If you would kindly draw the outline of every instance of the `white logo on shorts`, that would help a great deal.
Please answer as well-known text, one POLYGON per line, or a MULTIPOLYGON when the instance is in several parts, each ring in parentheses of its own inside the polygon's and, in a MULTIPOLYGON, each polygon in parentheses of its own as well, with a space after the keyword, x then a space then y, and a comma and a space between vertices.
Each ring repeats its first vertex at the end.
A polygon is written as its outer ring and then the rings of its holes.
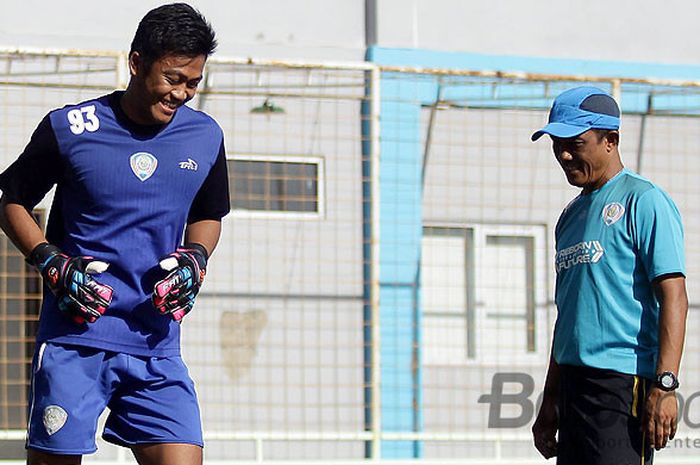
POLYGON ((60 430, 65 424, 69 414, 61 407, 56 405, 50 405, 45 408, 43 414, 43 423, 48 434, 52 435, 60 430))

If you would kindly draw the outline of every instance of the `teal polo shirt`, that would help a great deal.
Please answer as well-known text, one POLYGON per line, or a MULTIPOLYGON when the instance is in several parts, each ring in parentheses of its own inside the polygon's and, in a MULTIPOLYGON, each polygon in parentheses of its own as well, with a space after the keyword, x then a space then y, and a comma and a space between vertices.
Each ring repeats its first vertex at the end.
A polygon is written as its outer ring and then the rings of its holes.
POLYGON ((555 230, 556 244, 555 268, 557 277, 555 298, 558 310, 554 334, 553 354, 558 364, 586 366, 651 378, 655 376, 658 347, 659 305, 651 284, 655 278, 668 274, 685 272, 683 228, 679 211, 669 196, 651 182, 627 169, 623 170, 598 190, 576 197, 561 214, 555 230))

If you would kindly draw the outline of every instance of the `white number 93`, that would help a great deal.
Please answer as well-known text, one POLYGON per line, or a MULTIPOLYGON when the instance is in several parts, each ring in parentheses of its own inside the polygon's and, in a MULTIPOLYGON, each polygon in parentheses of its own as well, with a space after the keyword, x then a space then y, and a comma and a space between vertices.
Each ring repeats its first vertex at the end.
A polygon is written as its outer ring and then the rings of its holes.
POLYGON ((82 134, 84 131, 93 132, 99 129, 100 124, 95 112, 95 105, 90 105, 81 108, 72 110, 67 113, 67 118, 70 125, 70 129, 73 134, 78 135, 82 134))

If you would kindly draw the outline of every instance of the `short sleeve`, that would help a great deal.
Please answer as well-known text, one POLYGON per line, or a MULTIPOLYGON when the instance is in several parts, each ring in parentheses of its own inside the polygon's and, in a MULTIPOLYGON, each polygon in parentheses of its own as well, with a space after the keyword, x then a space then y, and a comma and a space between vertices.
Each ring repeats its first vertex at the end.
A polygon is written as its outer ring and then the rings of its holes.
POLYGON ((640 258, 647 272, 650 281, 667 274, 677 273, 686 274, 685 265, 684 235, 681 217, 677 207, 669 196, 659 189, 650 189, 639 197, 636 206, 635 216, 636 244, 640 258))
POLYGON ((188 223, 192 223, 204 220, 221 220, 230 210, 229 184, 225 151, 224 142, 222 140, 217 158, 193 202, 188 215, 188 223))
POLYGON ((57 141, 48 114, 40 122, 23 152, 13 164, 0 174, 0 189, 8 201, 22 205, 29 210, 33 209, 60 178, 62 171, 60 154, 57 141))

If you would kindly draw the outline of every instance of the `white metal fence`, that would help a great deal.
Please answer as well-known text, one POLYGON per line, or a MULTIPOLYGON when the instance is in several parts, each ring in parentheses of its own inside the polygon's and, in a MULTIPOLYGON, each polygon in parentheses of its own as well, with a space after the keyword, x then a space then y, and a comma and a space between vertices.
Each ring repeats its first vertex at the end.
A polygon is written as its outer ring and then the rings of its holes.
MULTIPOLYGON (((211 58, 199 94, 191 105, 213 115, 225 131, 234 210, 224 221, 224 232, 196 307, 183 326, 183 350, 200 395, 206 442, 206 463, 424 463, 543 463, 531 446, 529 430, 543 379, 555 310, 552 304, 552 231, 557 215, 574 193, 554 164, 548 143, 530 144, 528 135, 543 124, 550 101, 561 89, 591 81, 615 94, 623 105, 622 151, 625 162, 669 191, 683 212, 686 228, 691 311, 683 375, 684 415, 673 452, 659 453, 656 463, 696 463, 700 456, 699 413, 694 402, 700 379, 694 371, 699 352, 693 296, 697 288, 698 182, 700 166, 695 153, 700 137, 698 84, 670 82, 380 67, 369 63, 301 63, 211 58)), ((1 168, 17 157, 40 118, 51 109, 122 88, 128 78, 123 54, 55 51, 7 50, 0 52, 1 168)), ((12 247, 0 250, 0 400, 3 455, 8 460, 21 458, 27 373, 39 296, 36 281, 12 247)), ((85 463, 132 463, 127 452, 100 442, 100 450, 85 463)), ((47 212, 50 198, 38 207, 47 212)))

